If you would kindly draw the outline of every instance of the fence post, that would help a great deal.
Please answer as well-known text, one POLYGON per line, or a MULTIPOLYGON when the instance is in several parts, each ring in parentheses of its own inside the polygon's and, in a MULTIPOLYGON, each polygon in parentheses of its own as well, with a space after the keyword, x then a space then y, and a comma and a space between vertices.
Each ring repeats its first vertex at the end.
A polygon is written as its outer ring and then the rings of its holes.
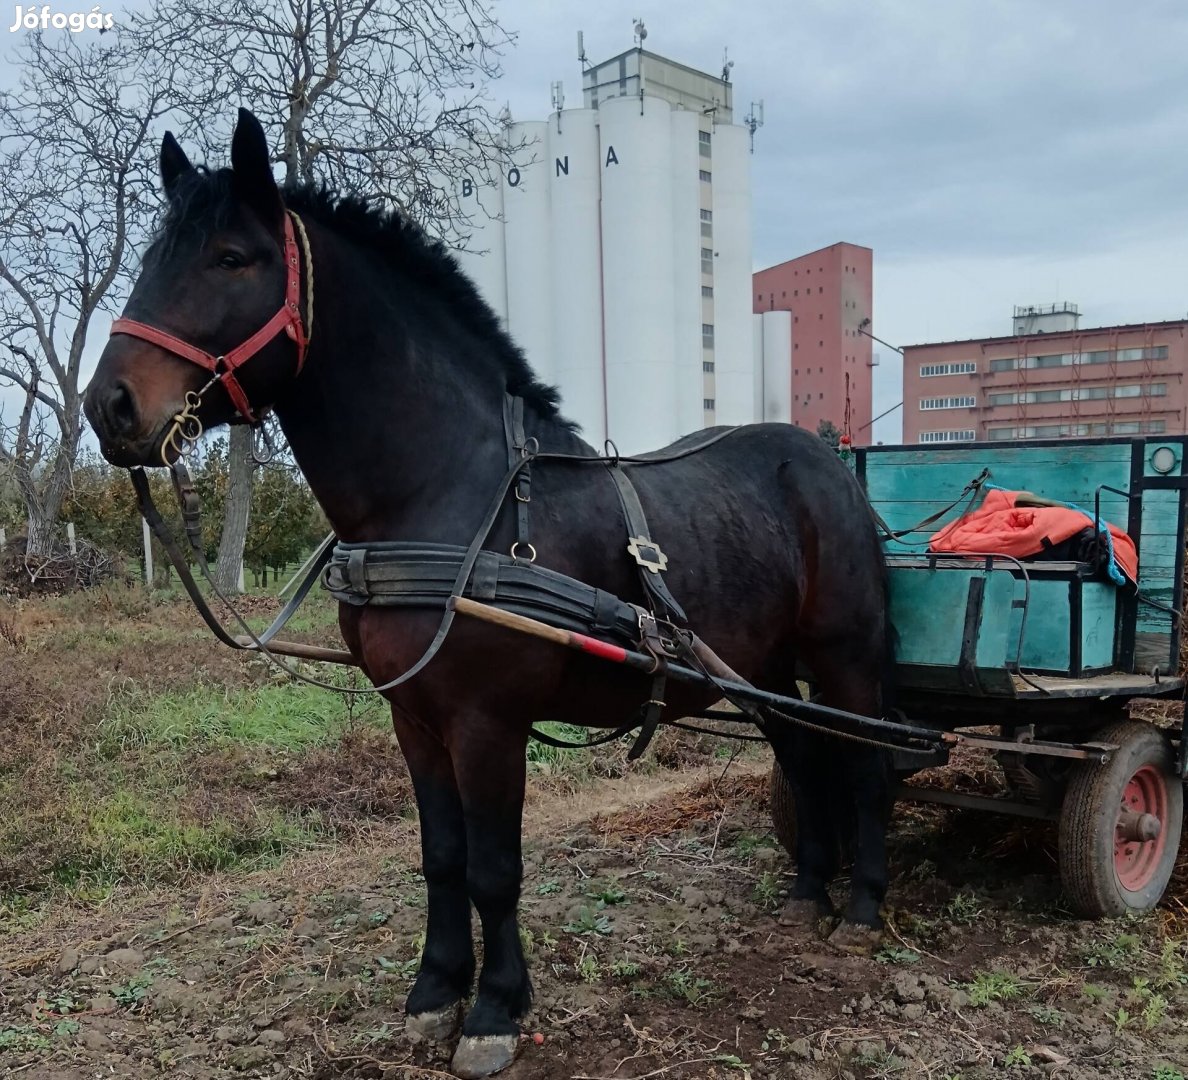
POLYGON ((144 559, 145 581, 147 587, 151 589, 153 582, 153 567, 151 541, 151 532, 147 521, 142 519, 142 527, 144 554, 144 559))
POLYGON ((0 526, 0 551, 6 546, 6 532, 4 528, 0 526))
POLYGON ((77 548, 75 532, 75 527, 73 522, 67 522, 66 527, 69 551, 72 557, 77 556, 77 548))

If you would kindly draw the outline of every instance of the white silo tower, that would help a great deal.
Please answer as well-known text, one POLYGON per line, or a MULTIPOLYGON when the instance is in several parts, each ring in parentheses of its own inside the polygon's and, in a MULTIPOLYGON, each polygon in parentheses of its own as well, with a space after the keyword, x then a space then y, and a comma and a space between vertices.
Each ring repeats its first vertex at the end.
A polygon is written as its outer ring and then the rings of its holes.
POLYGON ((554 113, 548 124, 546 165, 548 174, 550 227, 549 258, 552 270, 552 377, 562 393, 562 414, 580 424, 584 438, 600 450, 606 437, 606 409, 603 367, 602 272, 600 216, 600 153, 596 110, 576 109, 554 113))
POLYGON ((508 316, 502 184, 496 172, 493 180, 475 174, 467 175, 456 182, 459 207, 466 220, 459 222, 455 232, 467 236, 465 247, 459 251, 455 246, 454 254, 463 271, 473 280, 481 294, 506 327, 508 316))
POLYGON ((553 276, 550 256, 550 224, 547 149, 547 123, 543 121, 513 123, 508 129, 509 145, 523 147, 515 152, 512 165, 505 169, 502 186, 505 244, 508 326, 514 340, 525 353, 536 374, 545 381, 553 381, 553 276))
POLYGON ((700 429, 704 424, 704 378, 703 311, 701 250, 702 246, 700 211, 703 185, 699 178, 701 163, 699 134, 702 115, 689 109, 674 109, 669 113, 672 132, 670 163, 671 208, 673 247, 675 406, 678 436, 700 429))
POLYGON ((677 436, 674 324, 675 314, 673 217, 671 202, 671 106, 663 100, 641 95, 609 99, 600 104, 600 150, 602 162, 602 234, 608 435, 623 453, 633 453, 665 444, 677 436))
POLYGON ((752 265, 749 131, 741 126, 721 124, 714 128, 712 150, 712 192, 714 236, 714 284, 716 419, 720 424, 739 424, 754 420, 754 384, 752 324, 751 272, 752 265))

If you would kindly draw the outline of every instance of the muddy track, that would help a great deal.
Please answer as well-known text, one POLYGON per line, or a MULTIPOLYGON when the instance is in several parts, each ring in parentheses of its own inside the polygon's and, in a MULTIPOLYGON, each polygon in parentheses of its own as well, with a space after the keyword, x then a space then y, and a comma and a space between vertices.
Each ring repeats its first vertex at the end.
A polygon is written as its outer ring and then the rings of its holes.
MULTIPOLYGON (((935 1080, 1041 1076, 1173 1080, 1188 1069, 1188 962, 1172 912, 1124 925, 1079 923, 1062 910, 1045 839, 952 811, 900 809, 893 842, 892 929, 877 957, 841 956, 823 943, 821 929, 784 929, 774 919, 792 867, 771 839, 764 766, 756 764, 720 766, 604 782, 565 797, 535 794, 527 811, 523 929, 536 995, 521 1056, 504 1075, 514 1080, 604 1077, 784 1077, 808 1080, 905 1076, 935 1080)), ((119 911, 61 911, 54 921, 0 945, 0 1073, 28 1078, 105 1077, 430 1077, 447 1075, 448 1052, 407 1046, 400 1008, 416 967, 424 904, 413 821, 378 830, 371 845, 291 861, 283 870, 124 900, 119 911)))

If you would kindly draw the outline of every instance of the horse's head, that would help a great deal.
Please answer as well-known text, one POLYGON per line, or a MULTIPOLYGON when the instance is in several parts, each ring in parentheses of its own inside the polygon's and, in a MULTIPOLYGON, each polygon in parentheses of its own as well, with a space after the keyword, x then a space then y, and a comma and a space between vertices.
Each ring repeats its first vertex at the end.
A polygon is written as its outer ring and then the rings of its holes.
POLYGON ((161 231, 149 249, 122 317, 116 323, 86 394, 85 411, 107 459, 120 466, 158 465, 178 452, 177 420, 186 408, 190 433, 240 418, 251 420, 274 402, 302 362, 306 332, 300 313, 300 275, 305 259, 273 178, 265 134, 254 116, 241 108, 231 147, 231 169, 211 170, 193 167, 171 134, 164 135, 159 168, 169 207, 161 231))

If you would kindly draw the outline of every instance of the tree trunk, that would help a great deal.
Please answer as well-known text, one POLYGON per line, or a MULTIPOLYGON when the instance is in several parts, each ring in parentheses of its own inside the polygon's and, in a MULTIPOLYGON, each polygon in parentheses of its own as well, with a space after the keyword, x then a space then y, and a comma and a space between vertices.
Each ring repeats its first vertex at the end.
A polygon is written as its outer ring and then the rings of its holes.
POLYGON ((53 552, 55 534, 62 505, 71 481, 77 438, 73 433, 68 431, 64 442, 60 444, 53 462, 39 487, 36 480, 25 472, 18 475, 18 485, 25 503, 27 515, 27 554, 36 557, 48 556, 53 552))
POLYGON ((239 593, 241 586, 241 573, 250 514, 254 468, 252 456, 252 429, 247 425, 235 425, 230 430, 228 453, 228 467, 229 471, 227 495, 224 507, 224 521, 214 573, 215 581, 225 593, 239 593))

